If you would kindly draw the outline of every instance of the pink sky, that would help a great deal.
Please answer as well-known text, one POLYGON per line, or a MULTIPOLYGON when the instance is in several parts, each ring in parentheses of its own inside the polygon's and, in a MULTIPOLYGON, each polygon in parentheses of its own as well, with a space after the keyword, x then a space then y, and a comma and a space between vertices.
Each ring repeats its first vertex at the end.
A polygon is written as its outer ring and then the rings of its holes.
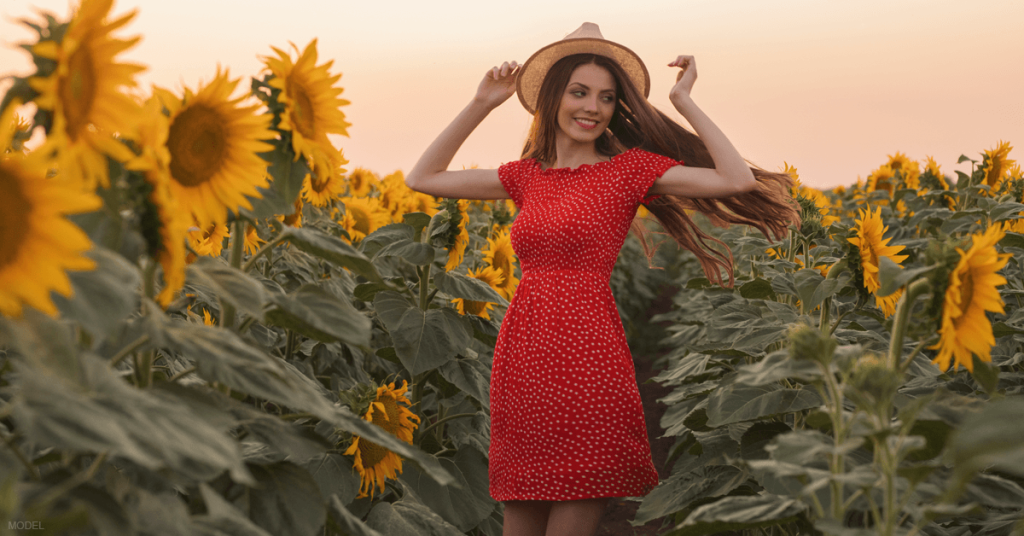
MULTIPOLYGON (((146 89, 153 83, 176 90, 212 78, 218 63, 247 80, 262 69, 260 57, 291 42, 301 47, 318 37, 321 60, 332 59, 350 105, 342 108, 351 124, 348 137, 335 138, 353 167, 361 166, 383 174, 411 168, 423 150, 471 98, 485 70, 504 60, 525 61, 535 50, 561 38, 587 20, 599 24, 605 37, 630 47, 643 58, 652 74, 651 103, 686 124, 667 101, 675 70, 664 66, 678 54, 694 54, 700 75, 691 95, 747 159, 769 170, 780 170, 784 161, 796 166, 804 183, 820 187, 852 184, 900 150, 916 161, 933 155, 948 176, 971 167, 954 163, 962 153, 975 158, 1002 140, 1024 145, 1024 3, 1019 0, 822 2, 818 0, 653 1, 627 6, 626 2, 594 1, 573 4, 531 0, 514 3, 460 2, 347 2, 316 0, 287 3, 265 0, 117 0, 113 11, 116 16, 138 7, 139 15, 118 36, 143 35, 142 43, 121 56, 150 67, 139 79, 146 89)), ((514 97, 488 117, 455 157, 451 167, 493 167, 518 158, 530 118, 514 97)), ((11 46, 30 38, 31 33, 14 20, 35 17, 32 6, 66 17, 68 0, 0 0, 0 76, 30 73, 29 55, 11 46)), ((1016 147, 1010 156, 1024 163, 1024 147, 1016 147)))

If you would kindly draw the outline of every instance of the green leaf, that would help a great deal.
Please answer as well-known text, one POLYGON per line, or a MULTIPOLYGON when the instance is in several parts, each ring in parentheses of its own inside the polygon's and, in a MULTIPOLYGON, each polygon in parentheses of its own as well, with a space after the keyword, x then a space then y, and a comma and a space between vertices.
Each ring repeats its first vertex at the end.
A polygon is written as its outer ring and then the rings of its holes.
POLYGON ((450 382, 467 394, 480 402, 485 409, 490 410, 489 402, 490 368, 479 360, 473 359, 456 359, 449 362, 440 367, 439 371, 444 379, 450 382))
POLYGON ((284 461, 264 466, 250 464, 250 469, 257 480, 257 485, 247 490, 248 503, 251 520, 274 536, 303 536, 314 534, 324 525, 326 518, 326 508, 317 483, 307 471, 291 462, 284 461))
POLYGON ((742 285, 739 290, 741 296, 748 299, 767 299, 776 300, 776 294, 770 282, 761 278, 757 278, 742 285))
POLYGON ((973 369, 972 376, 983 388, 987 394, 992 395, 996 393, 999 382, 999 367, 987 362, 981 361, 976 355, 972 354, 973 369))
POLYGON ((301 250, 309 254, 325 260, 337 266, 343 266, 371 281, 378 282, 384 282, 372 263, 368 258, 350 245, 340 239, 314 229, 307 228, 287 227, 282 232, 287 240, 301 250))
POLYGON ((365 255, 369 257, 374 257, 383 248, 393 243, 404 240, 412 240, 415 234, 415 230, 412 226, 405 223, 391 223, 377 229, 365 237, 359 244, 359 250, 365 255))
POLYGON ((460 298, 474 301, 495 303, 506 307, 510 303, 483 281, 472 277, 452 272, 445 273, 439 270, 434 277, 434 283, 441 291, 453 298, 460 298))
POLYGON ((388 244, 382 248, 374 255, 374 259, 381 257, 399 257, 414 265, 421 266, 432 263, 434 259, 434 248, 428 244, 414 241, 411 239, 402 239, 388 244))
POLYGON ((1024 204, 1013 202, 1004 202, 997 205, 989 211, 989 220, 994 223, 1003 221, 1012 218, 1024 210, 1024 204))
POLYGON ((668 534, 672 536, 692 536, 713 534, 729 531, 736 531, 744 529, 752 529, 787 523, 794 520, 807 509, 799 500, 769 495, 761 496, 729 496, 713 503, 703 505, 694 510, 685 521, 668 534))
POLYGON ((876 292, 876 296, 881 297, 889 296, 920 276, 928 273, 936 269, 939 265, 905 269, 887 257, 883 256, 879 258, 879 276, 880 289, 876 292))
POLYGON ((377 294, 374 300, 374 307, 380 317, 384 322, 394 342, 396 352, 404 367, 413 375, 418 375, 444 365, 467 347, 472 336, 472 332, 465 319, 451 308, 431 309, 425 312, 411 305, 405 297, 395 292, 385 291, 377 294))
POLYGON ((715 428, 728 424, 747 421, 819 407, 823 404, 818 394, 808 388, 800 389, 783 389, 766 386, 753 387, 735 384, 721 387, 708 398, 708 425, 715 428))
POLYGON ((443 519, 424 505, 405 500, 400 500, 393 503, 383 502, 377 503, 370 512, 366 524, 372 528, 387 536, 464 536, 463 532, 443 519))
POLYGON ((486 457, 475 449, 463 448, 458 450, 453 458, 438 458, 439 463, 456 478, 456 485, 441 486, 413 468, 404 472, 401 478, 402 482, 415 494, 416 498, 446 521, 464 532, 469 531, 490 515, 498 503, 488 495, 488 463, 486 457))
POLYGON ((238 534, 243 534, 251 536, 270 536, 272 535, 257 525, 205 483, 200 481, 199 486, 201 495, 206 506, 207 514, 194 516, 191 519, 196 534, 207 536, 230 536, 238 534))
POLYGON ((270 301, 264 286, 258 281, 239 269, 233 268, 222 260, 208 257, 202 257, 187 268, 187 278, 190 284, 205 288, 208 292, 232 303, 239 310, 257 319, 262 320, 264 316, 264 307, 270 301))
POLYGON ((953 462, 955 471, 965 483, 975 473, 983 469, 1003 471, 1016 476, 1024 476, 1024 444, 1021 440, 1024 435, 1024 397, 1009 397, 993 401, 988 404, 978 413, 963 422, 959 429, 955 431, 948 443, 947 458, 953 462))
POLYGON ((365 283, 357 285, 353 291, 353 297, 365 302, 372 302, 377 292, 388 290, 396 291, 395 287, 386 283, 374 283, 365 283))
POLYGON ((725 495, 737 488, 747 480, 747 474, 734 466, 728 465, 712 465, 699 468, 695 471, 683 474, 677 473, 663 481, 644 498, 635 515, 635 520, 630 522, 634 526, 640 526, 659 518, 671 515, 686 508, 695 501, 709 499, 725 495))
POLYGON ((770 354, 764 358, 750 365, 740 366, 732 380, 733 383, 749 386, 758 386, 771 385, 786 379, 795 379, 805 382, 816 381, 822 379, 822 372, 816 362, 808 360, 797 360, 790 357, 787 348, 770 354))
POLYGON ((1004 248, 1009 247, 1024 249, 1024 234, 1012 232, 1006 232, 1004 237, 997 243, 1004 248))
POLYGON ((790 432, 791 428, 784 423, 778 422, 756 422, 742 436, 740 442, 740 449, 743 459, 748 460, 761 460, 768 459, 769 455, 765 448, 774 438, 780 434, 790 432))
POLYGON ((342 530, 343 534, 354 536, 383 536, 381 533, 368 526, 358 517, 348 510, 342 500, 333 494, 328 501, 329 512, 332 518, 342 530))
POLYGON ((72 271, 68 272, 74 294, 67 298, 52 292, 53 301, 64 317, 78 322, 98 342, 105 338, 129 315, 138 309, 139 301, 138 297, 141 278, 137 268, 120 255, 96 245, 84 255, 96 262, 96 269, 88 271, 72 271))
POLYGON ((271 151, 259 154, 269 165, 268 171, 272 179, 267 188, 258 187, 261 197, 257 198, 247 197, 253 208, 249 210, 243 208, 239 211, 245 218, 253 221, 272 217, 276 215, 290 215, 294 213, 294 204, 301 192, 305 176, 311 172, 304 158, 294 159, 290 147, 282 147, 283 142, 274 141, 276 148, 271 151))
POLYGON ((305 461, 302 465, 312 476, 318 485, 323 496, 328 496, 335 500, 339 501, 342 506, 350 504, 358 495, 361 482, 360 476, 355 472, 352 458, 331 452, 324 452, 305 461))
POLYGON ((306 284, 290 294, 274 294, 270 298, 277 307, 266 312, 266 319, 268 323, 291 329, 313 339, 329 343, 339 341, 360 346, 369 346, 372 322, 366 315, 359 311, 346 300, 340 299, 313 285, 306 284))
POLYGON ((102 361, 88 353, 77 358, 80 375, 75 382, 67 376, 57 377, 31 365, 16 367, 20 372, 15 387, 14 417, 18 430, 32 442, 72 451, 91 452, 111 451, 151 470, 170 469, 200 481, 210 480, 227 469, 236 482, 252 484, 253 480, 243 463, 237 443, 216 423, 210 423, 171 393, 157 389, 141 390, 131 387, 102 361))
POLYGON ((354 415, 347 407, 337 406, 326 398, 323 387, 297 371, 285 361, 270 356, 260 349, 248 344, 232 331, 165 319, 163 323, 151 326, 153 340, 166 340, 169 346, 196 362, 198 374, 208 380, 217 381, 236 390, 269 400, 295 410, 309 412, 337 427, 356 435, 362 436, 421 465, 427 473, 442 483, 449 483, 453 478, 421 450, 397 439, 380 428, 354 415))
POLYGON ((402 215, 404 223, 412 227, 416 231, 427 228, 431 220, 431 216, 422 212, 410 212, 402 215))

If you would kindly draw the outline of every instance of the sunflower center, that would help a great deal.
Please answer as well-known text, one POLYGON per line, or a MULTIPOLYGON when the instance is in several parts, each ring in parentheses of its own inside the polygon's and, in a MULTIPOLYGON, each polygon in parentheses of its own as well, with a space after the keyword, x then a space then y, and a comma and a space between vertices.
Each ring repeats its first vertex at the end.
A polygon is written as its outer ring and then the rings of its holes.
POLYGON ((0 270, 4 269, 16 260, 18 253, 28 234, 28 223, 32 208, 30 202, 25 196, 21 188, 20 182, 14 174, 14 170, 0 165, 0 192, 4 192, 0 199, 0 270))
POLYGON ((467 314, 471 314, 477 316, 481 316, 485 312, 488 302, 478 301, 464 300, 464 309, 467 314))
POLYGON ((327 176, 321 179, 315 175, 311 175, 310 182, 312 190, 316 192, 321 194, 328 190, 328 186, 330 185, 331 181, 331 177, 327 176))
POLYGON ((70 55, 68 66, 68 75, 59 79, 58 88, 67 123, 67 133, 72 141, 76 141, 79 135, 86 127, 96 94, 96 80, 92 56, 89 47, 83 46, 70 55))
POLYGON ((492 261, 492 266, 500 270, 505 277, 505 283, 509 283, 511 279, 512 266, 509 258, 502 249, 498 249, 494 254, 492 261))
POLYGON ((212 108, 202 105, 193 105, 177 116, 170 128, 167 143, 171 158, 170 166, 172 177, 181 184, 187 187, 194 187, 205 183, 223 167, 227 150, 227 136, 222 117, 212 108))
POLYGON ((292 84, 295 89, 292 95, 293 103, 292 114, 293 124, 303 136, 310 139, 314 138, 315 132, 315 119, 313 102, 305 88, 300 84, 292 80, 292 84))
POLYGON ((381 463, 390 451, 385 448, 370 441, 365 438, 360 438, 358 448, 360 453, 362 465, 366 470, 381 463))
POLYGON ((371 417, 372 423, 382 428, 392 435, 397 435, 397 432, 401 426, 399 421, 400 415, 397 401, 385 398, 376 400, 385 406, 386 419, 385 415, 378 412, 374 412, 371 417))
POLYGON ((969 307, 973 298, 973 287, 974 285, 972 273, 968 270, 963 276, 960 287, 961 297, 959 307, 962 314, 966 314, 967 310, 969 307))

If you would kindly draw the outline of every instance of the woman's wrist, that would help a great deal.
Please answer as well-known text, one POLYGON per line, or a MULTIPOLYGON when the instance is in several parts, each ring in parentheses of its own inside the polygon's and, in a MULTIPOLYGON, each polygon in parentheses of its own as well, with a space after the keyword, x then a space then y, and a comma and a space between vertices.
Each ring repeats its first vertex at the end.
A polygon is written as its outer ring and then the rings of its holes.
POLYGON ((685 117, 692 107, 696 106, 691 96, 687 93, 682 93, 678 94, 674 94, 670 95, 670 101, 678 112, 685 117))

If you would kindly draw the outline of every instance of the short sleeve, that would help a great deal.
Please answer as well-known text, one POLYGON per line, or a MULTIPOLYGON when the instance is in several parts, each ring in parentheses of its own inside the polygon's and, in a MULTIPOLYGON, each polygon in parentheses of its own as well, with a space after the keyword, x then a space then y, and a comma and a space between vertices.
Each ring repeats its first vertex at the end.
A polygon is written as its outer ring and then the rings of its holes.
POLYGON ((517 207, 521 210, 525 201, 528 183, 532 175, 529 171, 533 168, 533 159, 528 159, 509 162, 498 167, 498 177, 504 188, 517 207))
POLYGON ((685 165, 682 161, 678 161, 669 157, 637 148, 622 154, 620 158, 620 167, 619 171, 623 174, 630 199, 634 204, 646 203, 660 196, 656 195, 647 196, 647 193, 657 179, 663 175, 669 168, 679 165, 685 165))

